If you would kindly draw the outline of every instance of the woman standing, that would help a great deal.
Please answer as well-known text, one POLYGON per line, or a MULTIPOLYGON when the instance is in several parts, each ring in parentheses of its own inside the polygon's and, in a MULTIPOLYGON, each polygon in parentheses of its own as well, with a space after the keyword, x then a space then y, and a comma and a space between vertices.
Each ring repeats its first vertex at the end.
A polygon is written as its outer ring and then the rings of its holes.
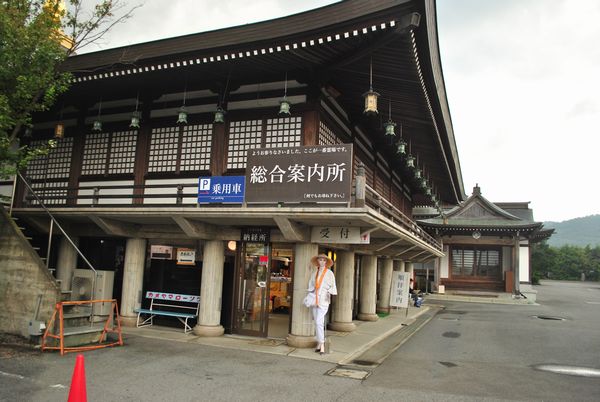
POLYGON ((324 254, 320 254, 311 258, 311 263, 316 268, 311 274, 308 286, 308 292, 315 292, 315 304, 311 307, 313 318, 315 322, 317 347, 315 351, 323 355, 325 352, 325 323, 324 318, 327 313, 331 299, 331 295, 337 295, 337 291, 334 274, 330 268, 333 266, 333 260, 324 254))

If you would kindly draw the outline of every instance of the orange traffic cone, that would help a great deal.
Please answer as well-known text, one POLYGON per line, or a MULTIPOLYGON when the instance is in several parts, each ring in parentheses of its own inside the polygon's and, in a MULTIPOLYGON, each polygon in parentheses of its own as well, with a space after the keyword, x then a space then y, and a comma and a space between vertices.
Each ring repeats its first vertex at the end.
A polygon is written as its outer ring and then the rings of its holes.
POLYGON ((82 354, 77 355, 73 373, 71 385, 68 398, 68 402, 87 402, 86 383, 85 377, 84 358, 82 354))

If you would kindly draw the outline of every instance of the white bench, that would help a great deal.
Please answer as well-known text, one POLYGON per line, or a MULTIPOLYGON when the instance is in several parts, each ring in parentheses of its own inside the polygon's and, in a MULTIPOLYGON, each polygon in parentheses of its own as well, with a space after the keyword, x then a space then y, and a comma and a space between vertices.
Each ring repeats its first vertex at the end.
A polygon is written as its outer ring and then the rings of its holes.
POLYGON ((167 293, 163 292, 147 291, 145 297, 152 300, 149 309, 135 309, 134 312, 138 313, 137 320, 137 327, 152 326, 154 316, 165 316, 177 318, 184 326, 184 334, 193 329, 188 323, 189 319, 196 319, 199 313, 200 296, 192 295, 167 293))

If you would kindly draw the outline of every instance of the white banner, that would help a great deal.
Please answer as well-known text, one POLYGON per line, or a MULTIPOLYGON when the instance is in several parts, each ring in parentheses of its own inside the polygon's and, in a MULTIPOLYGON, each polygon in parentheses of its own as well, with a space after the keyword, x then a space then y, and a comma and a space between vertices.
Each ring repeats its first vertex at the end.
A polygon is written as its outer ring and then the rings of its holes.
POLYGON ((406 272, 396 271, 392 271, 392 282, 390 298, 390 303, 389 303, 391 307, 399 307, 408 308, 409 298, 409 285, 410 273, 406 272))

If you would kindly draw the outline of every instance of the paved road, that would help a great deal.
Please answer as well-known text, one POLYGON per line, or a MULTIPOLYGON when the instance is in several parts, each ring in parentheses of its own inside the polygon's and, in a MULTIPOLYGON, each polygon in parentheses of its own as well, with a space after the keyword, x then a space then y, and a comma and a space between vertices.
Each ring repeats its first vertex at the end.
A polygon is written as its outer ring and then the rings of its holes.
MULTIPOLYGON (((325 375, 334 365, 322 362, 281 356, 215 348, 203 345, 164 341, 130 336, 125 347, 85 353, 88 401, 97 401, 350 401, 425 400, 429 401, 574 400, 600 400, 600 378, 590 378, 536 371, 531 366, 546 363, 600 368, 600 306, 600 285, 546 282, 539 289, 539 306, 504 305, 465 303, 447 303, 443 310, 377 367, 368 369, 373 373, 364 381, 325 375), (561 316, 565 321, 537 319, 534 315, 561 316)), ((0 355, 0 401, 66 401, 75 360, 74 353, 63 357, 55 353, 0 355)))

